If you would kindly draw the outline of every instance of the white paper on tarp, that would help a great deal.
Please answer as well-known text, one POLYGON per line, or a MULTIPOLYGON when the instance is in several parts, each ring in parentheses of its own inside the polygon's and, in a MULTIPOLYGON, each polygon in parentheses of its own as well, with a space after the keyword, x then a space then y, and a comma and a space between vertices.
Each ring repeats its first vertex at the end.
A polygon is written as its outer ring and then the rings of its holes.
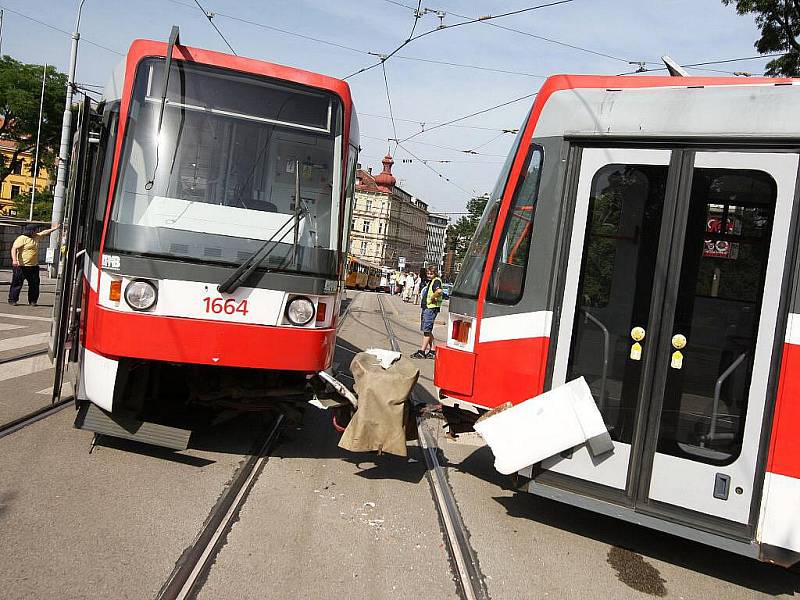
POLYGON ((387 369, 395 362, 400 359, 401 353, 399 352, 376 348, 371 348, 366 350, 366 352, 376 357, 383 368, 387 369))
POLYGON ((588 440, 600 436, 608 435, 606 427, 585 380, 581 377, 489 417, 475 424, 474 428, 490 447, 495 457, 495 467, 501 474, 511 474, 551 456, 584 443, 588 440))

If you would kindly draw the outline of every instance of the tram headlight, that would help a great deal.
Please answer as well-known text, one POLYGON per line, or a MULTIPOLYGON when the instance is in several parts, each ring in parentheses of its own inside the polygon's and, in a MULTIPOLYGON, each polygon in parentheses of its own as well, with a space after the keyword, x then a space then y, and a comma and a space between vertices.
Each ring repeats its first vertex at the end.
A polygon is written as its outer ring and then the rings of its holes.
POLYGON ((310 299, 301 296, 293 299, 287 304, 286 311, 286 317, 293 325, 303 326, 308 324, 314 318, 315 312, 314 305, 310 299))
POLYGON ((138 279, 130 282, 126 287, 124 296, 127 303, 134 311, 144 311, 150 309, 156 303, 157 297, 157 291, 155 286, 147 280, 138 279))

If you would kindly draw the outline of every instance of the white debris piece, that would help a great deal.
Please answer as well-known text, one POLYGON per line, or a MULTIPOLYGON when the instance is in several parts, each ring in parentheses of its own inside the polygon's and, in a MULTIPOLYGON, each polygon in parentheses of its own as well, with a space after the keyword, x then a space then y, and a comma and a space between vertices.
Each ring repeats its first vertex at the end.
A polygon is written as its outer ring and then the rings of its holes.
POLYGON ((388 369, 393 363, 400 359, 401 353, 384 349, 374 348, 366 349, 366 352, 373 355, 377 358, 383 369, 388 369))
POLYGON ((613 451, 613 444, 586 381, 581 377, 533 398, 476 422, 474 428, 483 438, 490 447, 495 457, 495 467, 501 474, 511 474, 565 450, 586 443, 594 457, 613 451))

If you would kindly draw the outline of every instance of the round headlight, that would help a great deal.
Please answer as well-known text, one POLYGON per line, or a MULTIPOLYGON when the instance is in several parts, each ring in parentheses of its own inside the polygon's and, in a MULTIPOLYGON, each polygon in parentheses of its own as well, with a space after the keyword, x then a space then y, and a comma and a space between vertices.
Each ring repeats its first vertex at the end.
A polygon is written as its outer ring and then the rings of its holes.
POLYGON ((133 310, 140 311, 148 310, 155 304, 157 297, 157 291, 154 285, 148 281, 144 280, 134 280, 127 285, 124 296, 127 303, 133 310))
POLYGON ((301 326, 309 323, 314 318, 315 312, 314 306, 310 299, 303 297, 297 297, 289 302, 286 309, 286 317, 292 324, 301 326))

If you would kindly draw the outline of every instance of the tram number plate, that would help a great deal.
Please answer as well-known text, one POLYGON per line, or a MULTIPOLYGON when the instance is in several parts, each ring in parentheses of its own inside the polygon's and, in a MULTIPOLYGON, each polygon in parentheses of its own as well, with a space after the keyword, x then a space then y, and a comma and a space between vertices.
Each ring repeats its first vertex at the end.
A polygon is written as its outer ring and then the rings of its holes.
POLYGON ((248 314, 248 299, 238 300, 232 298, 226 299, 219 297, 214 298, 206 297, 203 300, 205 312, 208 313, 233 315, 239 313, 245 316, 248 314))

